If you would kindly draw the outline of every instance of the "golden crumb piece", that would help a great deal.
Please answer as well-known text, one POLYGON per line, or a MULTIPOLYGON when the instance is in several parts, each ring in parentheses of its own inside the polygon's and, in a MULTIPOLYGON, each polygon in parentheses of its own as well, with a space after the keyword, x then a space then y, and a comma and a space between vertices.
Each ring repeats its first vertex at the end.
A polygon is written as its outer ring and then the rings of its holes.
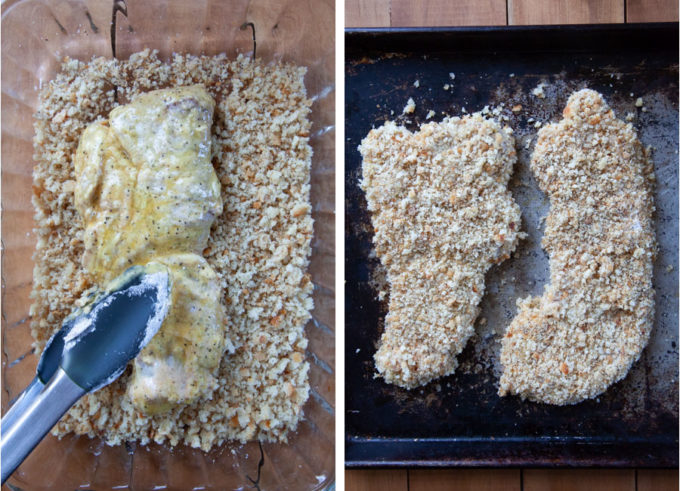
POLYGON ((413 99, 414 98, 409 98, 406 105, 403 109, 402 114, 410 114, 414 112, 416 107, 415 103, 413 99))
POLYGON ((492 264, 500 262, 514 250, 519 237, 520 211, 506 187, 516 156, 513 137, 495 121, 476 114, 458 118, 447 118, 443 122, 425 124, 416 134, 391 122, 370 132, 359 148, 363 157, 363 186, 375 231, 373 240, 376 253, 387 270, 390 294, 386 325, 375 359, 377 370, 386 381, 407 388, 413 388, 453 372, 457 364, 456 358, 474 331, 474 324, 484 290, 484 275, 492 264))
POLYGON ((532 95, 533 95, 539 98, 544 99, 545 97, 544 88, 546 85, 545 83, 541 82, 532 90, 532 95))
POLYGON ((540 187, 550 198, 551 209, 546 219, 542 245, 550 257, 550 283, 541 297, 530 297, 518 302, 518 312, 502 340, 501 361, 503 368, 499 390, 500 395, 515 394, 530 400, 559 405, 572 404, 595 397, 626 375, 631 366, 639 357, 649 338, 654 316, 654 291, 652 285, 652 266, 656 251, 652 214, 653 208, 652 188, 653 168, 631 125, 618 120, 599 93, 585 89, 571 95, 560 122, 548 125, 539 131, 531 166, 540 187))

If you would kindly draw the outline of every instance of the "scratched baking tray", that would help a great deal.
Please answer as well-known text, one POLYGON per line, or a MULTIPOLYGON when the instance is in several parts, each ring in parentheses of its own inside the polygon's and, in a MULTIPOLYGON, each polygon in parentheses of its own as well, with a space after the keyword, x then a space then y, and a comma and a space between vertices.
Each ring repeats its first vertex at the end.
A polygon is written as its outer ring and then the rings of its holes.
POLYGON ((346 305, 346 465, 350 467, 373 466, 615 466, 678 467, 678 25, 642 25, 394 30, 354 30, 346 32, 346 305), (650 343, 627 377, 598 398, 568 407, 556 407, 497 396, 499 339, 516 313, 515 300, 531 294, 540 295, 549 276, 547 255, 541 250, 542 222, 549 206, 527 167, 537 130, 533 119, 544 123, 558 120, 570 92, 586 86, 602 92, 620 118, 629 114, 644 144, 654 146, 653 159, 657 178, 655 223, 660 252, 654 268, 657 313, 650 343), (384 324, 388 300, 378 301, 377 292, 386 288, 385 274, 373 251, 371 226, 364 196, 358 186, 362 161, 357 146, 370 129, 392 118, 413 129, 424 123, 430 109, 436 112, 431 120, 497 106, 504 103, 501 113, 515 132, 519 159, 509 186, 523 213, 522 229, 530 236, 518 245, 519 253, 487 273, 487 288, 474 337, 459 358, 460 366, 455 374, 410 392, 374 378, 373 354, 384 324), (410 96, 417 103, 414 114, 400 115, 410 96), (545 100, 531 95, 532 89, 544 82, 545 100), (634 105, 638 96, 643 98, 644 107, 634 105), (523 107, 517 115, 510 110, 519 104, 523 107))

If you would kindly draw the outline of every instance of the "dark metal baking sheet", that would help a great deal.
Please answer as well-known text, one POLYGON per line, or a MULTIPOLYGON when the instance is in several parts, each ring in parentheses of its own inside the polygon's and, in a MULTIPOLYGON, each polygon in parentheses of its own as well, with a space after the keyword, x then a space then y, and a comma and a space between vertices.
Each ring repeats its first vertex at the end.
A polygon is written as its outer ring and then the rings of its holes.
POLYGON ((642 25, 394 30, 355 30, 346 32, 346 290, 345 316, 346 324, 346 466, 622 466, 678 467, 678 24, 642 25), (570 92, 586 86, 601 91, 621 119, 629 114, 644 144, 652 146, 658 185, 655 193, 657 238, 660 248, 654 271, 657 312, 651 342, 627 377, 596 399, 562 408, 497 396, 499 339, 516 312, 515 299, 541 293, 548 278, 548 259, 540 247, 543 219, 549 202, 538 189, 528 167, 538 120, 542 123, 558 120, 570 92), (505 105, 499 114, 515 131, 519 160, 509 187, 523 212, 523 228, 530 236, 517 247, 520 252, 487 274, 487 290, 474 336, 460 357, 457 373, 410 392, 374 378, 373 356, 383 325, 388 300, 378 301, 377 293, 386 288, 384 271, 373 252, 371 227, 364 196, 358 186, 362 162, 357 147, 370 128, 395 119, 413 130, 426 121, 441 120, 445 116, 505 105), (404 116, 402 110, 410 96, 416 103, 415 113, 404 116), (545 100, 531 94, 538 83, 544 83, 545 100), (644 110, 634 104, 642 96, 644 110), (425 119, 430 109, 436 112, 431 120, 425 119), (519 114, 511 111, 516 105, 523 106, 519 114))

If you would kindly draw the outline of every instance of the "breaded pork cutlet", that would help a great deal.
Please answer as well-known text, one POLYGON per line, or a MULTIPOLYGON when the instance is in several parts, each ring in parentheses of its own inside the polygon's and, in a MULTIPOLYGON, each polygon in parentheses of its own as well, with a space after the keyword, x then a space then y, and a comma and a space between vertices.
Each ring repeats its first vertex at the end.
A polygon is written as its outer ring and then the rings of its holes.
POLYGON ((631 366, 639 357, 649 338, 654 315, 654 293, 652 285, 652 269, 656 248, 652 218, 654 208, 652 194, 653 168, 632 126, 617 119, 600 94, 592 90, 581 90, 571 95, 560 122, 547 126, 540 131, 530 166, 541 189, 549 196, 551 207, 547 218, 542 246, 550 256, 550 283, 541 297, 530 297, 518 302, 518 313, 502 340, 501 361, 503 368, 499 391, 501 395, 515 394, 531 400, 560 405, 576 403, 597 396, 626 375, 631 366))
POLYGON ((363 158, 363 187, 372 217, 375 250, 386 270, 390 289, 389 311, 375 360, 378 372, 388 382, 407 388, 423 385, 436 378, 453 373, 457 365, 456 358, 474 331, 474 323, 479 311, 478 305, 484 292, 484 276, 491 265, 507 259, 514 249, 519 236, 520 211, 506 186, 516 159, 513 136, 496 122, 477 114, 424 125, 416 134, 391 122, 370 132, 359 148, 363 158))

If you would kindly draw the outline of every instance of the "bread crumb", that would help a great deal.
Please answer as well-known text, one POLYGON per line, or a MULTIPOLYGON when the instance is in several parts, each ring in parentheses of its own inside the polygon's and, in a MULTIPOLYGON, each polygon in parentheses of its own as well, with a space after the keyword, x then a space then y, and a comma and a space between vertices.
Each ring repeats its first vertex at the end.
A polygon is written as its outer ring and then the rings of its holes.
POLYGON ((414 87, 419 88, 420 84, 419 80, 415 80, 415 82, 413 84, 414 87))
POLYGON ((635 102, 635 106, 639 108, 643 106, 643 99, 640 97, 638 97, 635 102))
POLYGON ((431 110, 429 110, 426 116, 426 119, 430 119, 436 115, 435 111, 431 110))
POLYGON ((403 109, 402 114, 410 114, 414 112, 415 111, 416 105, 413 99, 414 98, 409 98, 406 105, 403 109))
POLYGON ((539 98, 544 99, 545 97, 544 88, 546 84, 542 82, 540 83, 539 83, 537 87, 535 87, 532 91, 532 95, 533 95, 539 98))

